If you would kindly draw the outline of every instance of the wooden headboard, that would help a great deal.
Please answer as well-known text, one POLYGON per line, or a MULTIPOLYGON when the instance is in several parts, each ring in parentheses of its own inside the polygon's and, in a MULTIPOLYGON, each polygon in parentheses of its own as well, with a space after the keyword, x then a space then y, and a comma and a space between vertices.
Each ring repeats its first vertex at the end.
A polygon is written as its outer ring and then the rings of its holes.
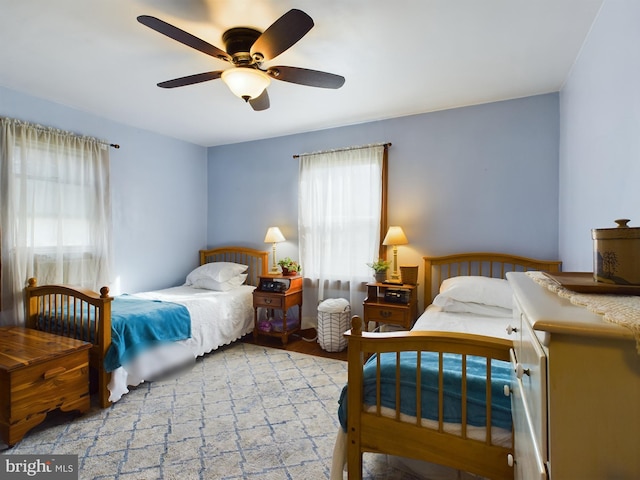
POLYGON ((542 260, 500 253, 472 252, 434 257, 423 257, 424 263, 424 298, 425 306, 430 305, 437 294, 442 281, 448 278, 457 276, 470 275, 505 278, 506 272, 536 270, 540 271, 557 272, 561 270, 562 261, 542 260))
POLYGON ((200 265, 213 262, 230 262, 248 265, 248 274, 246 282, 247 285, 257 286, 259 281, 259 276, 268 274, 268 251, 261 251, 249 248, 239 247, 220 247, 206 250, 200 250, 200 265))

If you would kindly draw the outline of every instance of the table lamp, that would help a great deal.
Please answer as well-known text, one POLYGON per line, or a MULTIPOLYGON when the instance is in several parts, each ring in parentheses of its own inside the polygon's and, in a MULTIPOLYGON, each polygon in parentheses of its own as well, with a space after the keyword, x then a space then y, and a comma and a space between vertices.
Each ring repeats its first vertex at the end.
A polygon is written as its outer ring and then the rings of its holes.
POLYGON ((383 241, 383 245, 393 245, 393 271, 389 283, 401 283, 400 276, 398 272, 397 259, 397 246, 400 245, 408 244, 408 240, 400 226, 390 226, 386 235, 383 241))
POLYGON ((269 273, 272 274, 278 274, 280 273, 277 266, 276 255, 276 243, 285 241, 285 238, 278 227, 269 227, 265 236, 264 241, 266 243, 272 243, 272 252, 273 258, 272 267, 269 273))

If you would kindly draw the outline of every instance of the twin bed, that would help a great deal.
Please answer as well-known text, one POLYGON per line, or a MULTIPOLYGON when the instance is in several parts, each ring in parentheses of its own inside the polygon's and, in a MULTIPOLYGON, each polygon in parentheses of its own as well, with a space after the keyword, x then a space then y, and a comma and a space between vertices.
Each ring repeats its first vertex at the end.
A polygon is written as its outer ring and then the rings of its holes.
POLYGON ((91 342, 90 363, 97 387, 98 402, 103 409, 129 391, 128 387, 153 378, 173 368, 177 368, 202 355, 234 341, 253 330, 252 293, 261 276, 268 272, 268 252, 241 247, 222 247, 200 251, 200 266, 188 275, 184 285, 157 291, 111 297, 106 286, 98 293, 84 289, 60 285, 37 286, 37 279, 30 279, 26 291, 26 326, 56 334, 91 342), (149 314, 154 315, 153 321, 149 321, 149 314))
POLYGON ((355 316, 348 337, 348 388, 342 391, 339 414, 341 425, 335 447, 331 479, 342 479, 342 466, 346 463, 350 480, 363 478, 363 452, 383 453, 428 462, 412 464, 431 472, 433 466, 442 476, 441 466, 448 467, 453 479, 466 472, 494 479, 513 479, 513 469, 508 460, 513 446, 509 391, 511 372, 509 352, 513 345, 509 335, 509 324, 513 324, 511 291, 504 277, 508 271, 559 271, 561 263, 493 253, 470 253, 443 257, 424 257, 424 294, 426 309, 410 332, 376 333, 363 332, 362 321, 355 316))

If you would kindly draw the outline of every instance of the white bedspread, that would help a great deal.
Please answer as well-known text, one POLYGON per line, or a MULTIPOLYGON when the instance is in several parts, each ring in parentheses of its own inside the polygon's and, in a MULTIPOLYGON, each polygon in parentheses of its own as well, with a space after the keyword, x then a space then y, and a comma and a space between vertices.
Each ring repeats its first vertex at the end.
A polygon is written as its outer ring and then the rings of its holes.
POLYGON ((418 319, 411 330, 416 331, 442 331, 475 334, 508 339, 514 339, 507 334, 507 326, 513 325, 513 319, 505 317, 493 317, 467 313, 456 313, 444 312, 441 308, 431 304, 418 319))
POLYGON ((192 334, 191 338, 146 351, 127 364, 113 371, 108 388, 110 392, 109 401, 115 402, 128 392, 128 386, 135 386, 170 369, 192 362, 195 358, 236 340, 253 330, 253 318, 252 293, 255 287, 244 285, 226 292, 198 289, 188 286, 181 286, 155 291, 134 294, 134 297, 172 302, 184 305, 190 312, 192 334))

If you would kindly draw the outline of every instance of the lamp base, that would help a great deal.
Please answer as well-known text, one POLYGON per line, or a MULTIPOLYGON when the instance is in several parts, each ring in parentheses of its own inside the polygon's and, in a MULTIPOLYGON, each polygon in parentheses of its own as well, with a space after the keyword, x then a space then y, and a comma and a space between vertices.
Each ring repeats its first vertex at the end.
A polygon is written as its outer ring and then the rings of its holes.
POLYGON ((397 285, 401 285, 404 283, 400 280, 389 279, 385 280, 381 283, 388 284, 397 285))

